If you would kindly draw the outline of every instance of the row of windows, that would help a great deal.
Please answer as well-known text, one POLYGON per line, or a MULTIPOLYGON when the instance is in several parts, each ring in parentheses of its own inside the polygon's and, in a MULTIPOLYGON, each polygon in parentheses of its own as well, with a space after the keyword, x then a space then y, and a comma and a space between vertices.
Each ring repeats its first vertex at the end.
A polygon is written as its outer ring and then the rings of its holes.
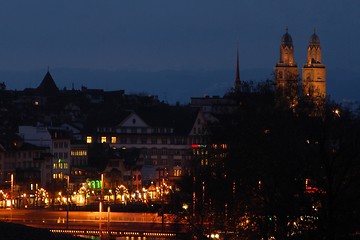
POLYGON ((71 175, 77 175, 75 176, 80 175, 85 175, 88 173, 86 171, 78 170, 73 170, 72 172, 71 170, 71 175))
POLYGON ((54 154, 54 158, 57 159, 68 159, 68 153, 66 152, 62 153, 64 152, 58 152, 60 153, 56 152, 54 154))
POLYGON ((86 166, 87 164, 87 159, 81 158, 76 158, 71 160, 72 166, 86 166))
POLYGON ((173 133, 173 128, 154 128, 138 127, 134 127, 114 128, 107 128, 103 127, 105 128, 97 128, 97 132, 110 133, 130 133, 135 134, 139 133, 143 134, 160 133, 173 133))
POLYGON ((60 173, 53 174, 53 179, 63 179, 64 174, 62 172, 60 173))
POLYGON ((174 152, 170 149, 149 149, 143 152, 145 157, 145 158, 149 158, 151 156, 160 156, 173 155, 172 152, 174 152))
POLYGON ((69 163, 65 162, 58 161, 58 162, 53 164, 53 169, 68 169, 68 164, 69 163))
POLYGON ((145 161, 145 165, 162 166, 167 165, 166 162, 167 164, 167 160, 165 159, 146 159, 145 161))
MULTIPOLYGON (((120 138, 120 139, 114 136, 111 137, 103 136, 101 137, 100 138, 100 142, 103 143, 109 143, 114 144, 118 143, 127 144, 184 144, 182 145, 187 144, 187 139, 185 138, 172 138, 168 139, 166 138, 158 139, 154 138, 150 139, 149 138, 145 138, 127 137, 129 138, 124 137, 120 138)), ((93 143, 93 137, 87 135, 86 139, 86 143, 90 144, 93 143)))
POLYGON ((193 130, 193 134, 199 134, 200 135, 205 133, 205 128, 203 127, 201 128, 194 128, 193 130))
POLYGON ((174 169, 173 175, 176 177, 177 177, 181 176, 182 172, 181 169, 174 169))
MULTIPOLYGON (((30 152, 13 152, 5 153, 5 155, 4 156, 8 158, 11 157, 15 158, 16 156, 19 159, 27 159, 36 158, 40 157, 40 152, 34 152, 28 151, 30 152)), ((0 154, 0 158, 1 160, 1 156, 0 154)))
POLYGON ((70 155, 73 156, 87 156, 87 150, 71 150, 70 155))
POLYGON ((228 148, 227 144, 212 144, 212 148, 217 149, 227 149, 228 148))
POLYGON ((199 156, 200 155, 207 155, 208 154, 208 150, 206 149, 193 149, 193 155, 199 156))
POLYGON ((208 159, 201 159, 201 165, 203 166, 207 166, 209 164, 208 159))
POLYGON ((69 147, 69 143, 66 141, 64 142, 55 142, 53 143, 54 149, 61 148, 68 148, 69 147))
POLYGON ((21 168, 40 168, 40 164, 39 162, 25 161, 23 162, 18 162, 16 163, 16 167, 21 168))
MULTIPOLYGON (((145 161, 145 165, 167 165, 168 160, 166 159, 146 159, 145 161)), ((182 166, 182 160, 178 159, 176 159, 175 161, 174 159, 173 165, 176 166, 182 166)))

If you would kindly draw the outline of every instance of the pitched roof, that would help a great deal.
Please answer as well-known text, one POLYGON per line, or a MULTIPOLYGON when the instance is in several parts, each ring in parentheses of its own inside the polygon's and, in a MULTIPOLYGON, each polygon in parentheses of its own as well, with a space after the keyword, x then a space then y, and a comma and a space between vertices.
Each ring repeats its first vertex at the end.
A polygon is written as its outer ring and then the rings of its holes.
POLYGON ((59 90, 54 81, 49 71, 48 70, 42 81, 38 87, 37 89, 39 93, 39 94, 44 95, 51 95, 59 92, 59 90))
POLYGON ((197 114, 197 110, 187 107, 154 107, 150 108, 147 108, 136 111, 142 119, 148 124, 153 127, 162 127, 173 128, 175 134, 183 134, 187 135, 190 131, 196 118, 197 114))

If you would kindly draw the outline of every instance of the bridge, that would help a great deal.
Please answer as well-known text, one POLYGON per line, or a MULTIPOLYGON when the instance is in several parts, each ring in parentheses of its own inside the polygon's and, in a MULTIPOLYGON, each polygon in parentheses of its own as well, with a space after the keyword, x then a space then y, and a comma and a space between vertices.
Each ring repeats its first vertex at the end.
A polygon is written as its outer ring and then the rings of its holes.
POLYGON ((51 232, 61 234, 68 234, 78 236, 97 236, 101 238, 102 239, 113 239, 121 237, 131 237, 129 238, 135 237, 138 239, 147 239, 151 238, 151 239, 155 238, 168 239, 174 239, 172 238, 178 239, 182 237, 186 240, 186 234, 184 233, 176 233, 158 232, 136 231, 112 231, 90 230, 79 230, 59 229, 50 229, 51 232))
POLYGON ((183 221, 178 221, 176 217, 170 214, 165 214, 163 218, 156 213, 141 213, 119 212, 102 212, 80 211, 57 211, 45 209, 33 210, 35 209, 0 209, 0 220, 21 224, 38 228, 44 228, 48 229, 54 233, 75 235, 80 236, 99 236, 104 239, 114 239, 120 237, 136 237, 136 239, 149 239, 164 238, 168 239, 175 238, 179 239, 182 236, 187 236, 189 229, 189 225, 183 221))

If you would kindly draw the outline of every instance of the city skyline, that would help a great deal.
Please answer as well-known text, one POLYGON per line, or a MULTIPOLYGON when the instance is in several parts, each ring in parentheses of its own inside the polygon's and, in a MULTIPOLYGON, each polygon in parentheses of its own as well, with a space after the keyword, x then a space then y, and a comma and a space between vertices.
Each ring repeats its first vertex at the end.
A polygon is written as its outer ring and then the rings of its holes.
POLYGON ((123 89, 127 92, 145 92, 156 95, 170 102, 188 102, 191 96, 220 95, 232 86, 235 76, 236 49, 239 49, 240 60, 241 80, 265 80, 270 77, 279 56, 279 46, 281 38, 287 26, 293 39, 295 47, 295 60, 300 68, 305 63, 308 40, 316 27, 323 51, 323 60, 328 70, 328 94, 337 100, 358 100, 356 90, 360 85, 357 80, 360 50, 356 40, 360 35, 356 30, 360 25, 360 19, 356 11, 360 3, 348 0, 344 2, 330 1, 326 3, 307 1, 298 2, 280 1, 229 1, 220 4, 214 1, 200 2, 183 1, 174 3, 160 0, 151 2, 111 1, 99 3, 95 1, 78 1, 71 4, 37 0, 30 3, 23 1, 3 3, 0 11, 3 24, 0 27, 3 34, 0 44, 2 51, 0 59, 0 81, 5 82, 9 89, 21 89, 38 86, 49 67, 55 81, 60 88, 74 86, 78 88, 85 86, 90 88, 123 89))

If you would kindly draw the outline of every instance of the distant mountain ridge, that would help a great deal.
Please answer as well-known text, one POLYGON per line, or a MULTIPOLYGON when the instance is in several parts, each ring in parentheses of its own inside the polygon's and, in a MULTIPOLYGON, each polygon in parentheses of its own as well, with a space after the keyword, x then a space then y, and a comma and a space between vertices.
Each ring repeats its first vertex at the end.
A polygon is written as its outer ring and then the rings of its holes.
MULTIPOLYGON (((59 89, 68 88, 81 89, 82 86, 89 88, 103 89, 107 91, 116 90, 125 90, 126 93, 157 95, 160 100, 173 104, 177 102, 184 104, 190 102, 190 97, 215 96, 221 96, 233 86, 235 79, 235 70, 186 70, 182 71, 178 70, 149 71, 105 70, 77 69, 65 68, 63 69, 50 69, 50 73, 59 89)), ((337 70, 328 70, 327 75, 327 92, 335 101, 355 101, 359 100, 358 88, 360 89, 359 73, 349 72, 339 69, 337 70)), ((0 82, 5 82, 7 89, 18 90, 22 90, 26 88, 35 88, 39 86, 47 71, 43 70, 19 71, 3 71, 0 71, 0 82)), ((242 81, 262 81, 273 78, 272 73, 274 69, 248 69, 240 71, 240 77, 242 81)))

